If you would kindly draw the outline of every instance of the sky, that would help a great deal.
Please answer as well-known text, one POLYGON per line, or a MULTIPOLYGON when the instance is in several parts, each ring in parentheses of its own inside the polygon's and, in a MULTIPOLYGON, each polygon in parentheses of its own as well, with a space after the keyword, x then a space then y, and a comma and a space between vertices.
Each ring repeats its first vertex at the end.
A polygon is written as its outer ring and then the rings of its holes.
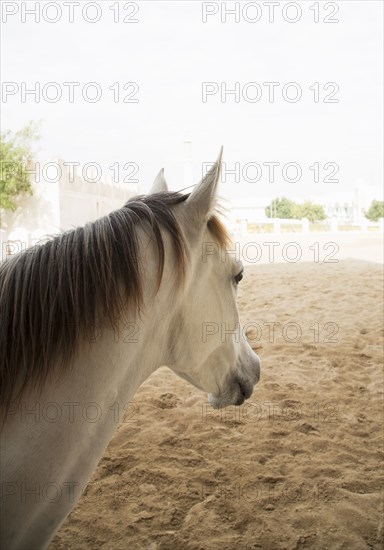
POLYGON ((225 163, 219 192, 224 198, 241 197, 252 198, 281 195, 306 198, 330 196, 359 188, 377 196, 382 182, 382 97, 383 5, 382 1, 294 2, 276 2, 273 15, 271 2, 125 1, 118 2, 2 2, 2 130, 18 130, 31 120, 42 122, 38 156, 43 162, 59 157, 69 162, 98 162, 106 178, 114 173, 108 168, 118 162, 121 179, 137 178, 139 192, 146 192, 160 168, 164 166, 170 189, 184 188, 184 140, 191 140, 193 180, 197 184, 206 163, 213 162, 223 144, 225 163), (22 90, 35 87, 38 82, 41 93, 22 96, 22 90), (35 5, 40 18, 39 22, 24 12, 35 5), (130 176, 131 164, 124 170, 127 162, 138 166, 137 176, 130 176), (73 102, 69 101, 69 82, 75 82, 73 102), (237 9, 237 16, 226 13, 225 9, 237 9), (70 3, 74 14, 74 22, 70 23, 70 3), (93 102, 96 92, 101 93, 101 100, 93 102), (61 93, 57 102, 46 101, 61 93), (272 177, 270 163, 277 163, 272 177), (238 94, 225 93, 237 89, 238 94))

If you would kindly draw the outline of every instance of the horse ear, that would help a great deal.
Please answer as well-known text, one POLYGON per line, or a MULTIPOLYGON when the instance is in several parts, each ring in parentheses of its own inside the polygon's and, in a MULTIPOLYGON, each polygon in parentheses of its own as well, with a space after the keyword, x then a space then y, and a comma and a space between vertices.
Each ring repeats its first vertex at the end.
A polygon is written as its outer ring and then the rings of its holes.
POLYGON ((187 200, 186 205, 194 214, 203 219, 208 219, 215 206, 216 195, 217 187, 220 175, 223 147, 221 147, 219 155, 215 163, 195 188, 187 200))
POLYGON ((167 183, 164 176, 164 168, 162 168, 155 179, 153 184, 149 193, 150 194, 162 192, 168 192, 168 188, 167 183))

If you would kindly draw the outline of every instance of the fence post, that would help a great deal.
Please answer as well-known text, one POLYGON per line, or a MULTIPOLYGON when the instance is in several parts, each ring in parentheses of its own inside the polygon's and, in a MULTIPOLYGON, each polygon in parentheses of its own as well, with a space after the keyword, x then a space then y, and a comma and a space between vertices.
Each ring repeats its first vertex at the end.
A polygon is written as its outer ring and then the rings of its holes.
POLYGON ((280 234, 281 232, 281 220, 279 218, 275 218, 273 219, 274 233, 276 234, 280 234))
POLYGON ((360 227, 362 232, 367 232, 368 230, 368 220, 367 220, 364 215, 361 220, 360 227))
POLYGON ((308 218, 304 218, 301 220, 302 224, 302 230, 305 234, 309 233, 309 222, 308 218))

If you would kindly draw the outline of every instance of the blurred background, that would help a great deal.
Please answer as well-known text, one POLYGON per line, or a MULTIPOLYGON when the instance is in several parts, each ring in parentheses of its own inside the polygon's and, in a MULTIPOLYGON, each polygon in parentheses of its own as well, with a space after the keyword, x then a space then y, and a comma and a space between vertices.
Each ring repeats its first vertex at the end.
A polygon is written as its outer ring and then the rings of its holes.
POLYGON ((265 234, 279 234, 282 240, 317 235, 317 242, 339 242, 340 257, 352 255, 380 261, 383 210, 382 181, 382 3, 374 1, 312 2, 2 2, 3 59, 2 84, 2 257, 42 240, 45 235, 76 227, 122 206, 130 196, 146 193, 160 168, 164 167, 170 189, 177 190, 196 184, 225 145, 219 194, 228 212, 227 223, 235 239, 245 242, 265 240, 265 234))

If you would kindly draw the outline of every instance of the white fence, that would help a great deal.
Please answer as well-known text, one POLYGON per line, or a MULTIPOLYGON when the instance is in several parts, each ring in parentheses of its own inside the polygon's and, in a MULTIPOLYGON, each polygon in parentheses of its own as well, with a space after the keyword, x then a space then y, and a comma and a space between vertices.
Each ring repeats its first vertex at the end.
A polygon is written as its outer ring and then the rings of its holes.
POLYGON ((242 220, 238 222, 228 224, 230 230, 233 235, 247 235, 256 232, 263 232, 277 234, 293 232, 297 233, 306 234, 320 232, 325 232, 334 233, 346 231, 351 232, 366 232, 373 231, 384 232, 384 218, 380 218, 379 222, 371 222, 364 218, 358 223, 348 223, 335 217, 325 221, 312 223, 307 218, 299 219, 290 219, 270 218, 254 221, 242 220))

